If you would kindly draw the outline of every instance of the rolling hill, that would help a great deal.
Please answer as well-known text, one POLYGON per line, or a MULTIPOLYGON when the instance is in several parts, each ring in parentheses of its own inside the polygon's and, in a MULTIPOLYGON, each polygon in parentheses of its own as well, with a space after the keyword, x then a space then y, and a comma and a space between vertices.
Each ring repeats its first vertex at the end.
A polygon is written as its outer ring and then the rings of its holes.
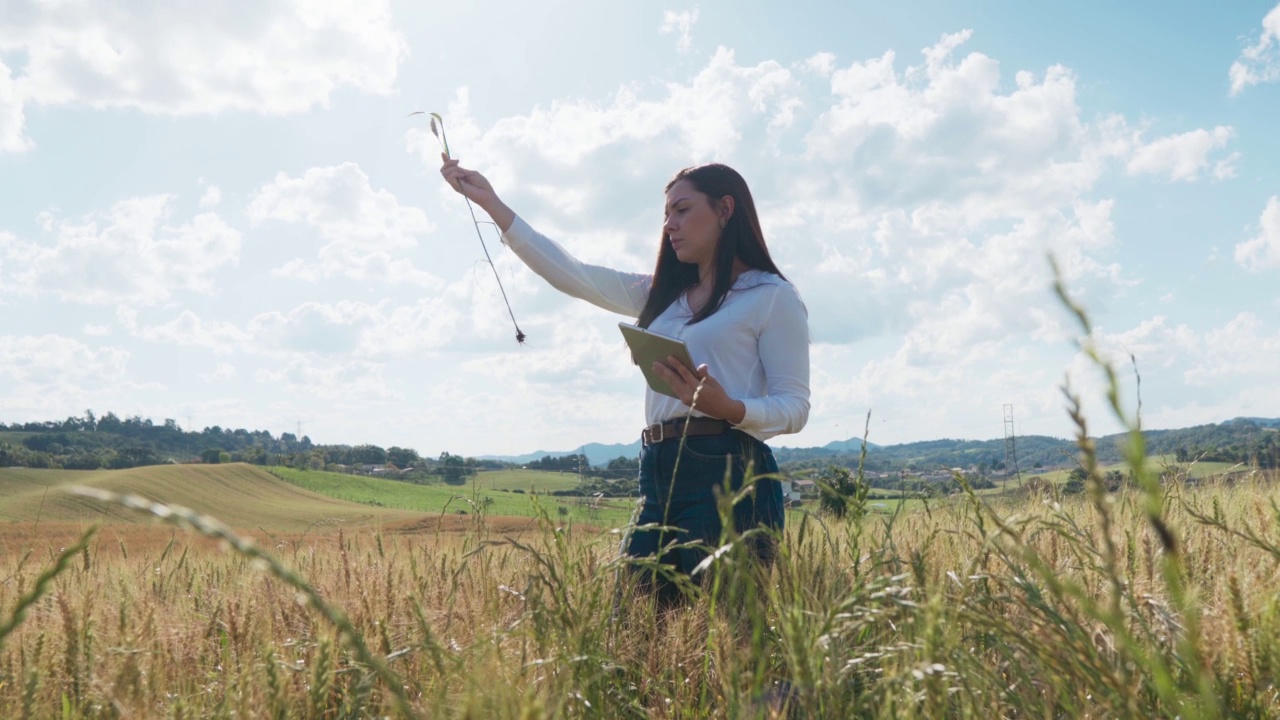
POLYGON ((327 497, 290 484, 256 466, 245 464, 223 465, 159 465, 120 470, 79 471, 0 468, 0 522, 61 521, 92 522, 134 522, 147 520, 141 514, 68 493, 67 489, 76 485, 115 492, 137 494, 161 502, 182 506, 213 516, 235 528, 267 528, 280 531, 302 531, 315 526, 391 524, 419 519, 422 513, 405 510, 389 510, 327 497))

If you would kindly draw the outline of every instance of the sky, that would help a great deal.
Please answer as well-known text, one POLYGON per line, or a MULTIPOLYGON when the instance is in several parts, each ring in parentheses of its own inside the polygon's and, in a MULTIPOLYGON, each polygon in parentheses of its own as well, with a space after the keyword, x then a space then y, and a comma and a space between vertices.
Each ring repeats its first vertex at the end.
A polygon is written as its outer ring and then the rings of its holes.
POLYGON ((305 434, 317 442, 409 446, 424 454, 512 454, 636 440, 643 421, 643 377, 629 361, 613 314, 553 291, 480 226, 527 343, 520 347, 464 202, 439 179, 439 146, 416 111, 441 112, 454 156, 490 178, 511 208, 582 260, 630 271, 651 272, 661 230, 664 185, 679 168, 715 160, 736 167, 750 183, 773 257, 807 303, 812 337, 812 407, 807 427, 772 443, 802 448, 863 435, 880 445, 941 438, 999 439, 1011 404, 1016 434, 1072 435, 1062 388, 1081 395, 1095 435, 1119 429, 1104 407, 1100 375, 1079 351, 1080 328, 1053 294, 1049 255, 1093 321, 1097 346, 1120 370, 1124 407, 1150 429, 1280 414, 1280 5, 1267 2, 1015 3, 976 0, 909 2, 403 2, 384 0, 233 0, 171 3, 5 0, 0 14, 0 423, 46 420, 95 413, 305 434))

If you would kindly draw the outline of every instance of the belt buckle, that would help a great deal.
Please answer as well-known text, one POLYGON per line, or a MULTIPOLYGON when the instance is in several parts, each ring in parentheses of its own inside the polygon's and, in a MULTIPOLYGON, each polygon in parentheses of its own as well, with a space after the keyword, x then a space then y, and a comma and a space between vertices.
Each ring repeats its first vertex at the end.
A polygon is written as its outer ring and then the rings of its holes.
POLYGON ((650 444, 654 444, 662 442, 665 440, 665 427, 663 423, 658 423, 650 428, 650 444), (657 427, 657 438, 654 440, 652 431, 653 427, 657 427))

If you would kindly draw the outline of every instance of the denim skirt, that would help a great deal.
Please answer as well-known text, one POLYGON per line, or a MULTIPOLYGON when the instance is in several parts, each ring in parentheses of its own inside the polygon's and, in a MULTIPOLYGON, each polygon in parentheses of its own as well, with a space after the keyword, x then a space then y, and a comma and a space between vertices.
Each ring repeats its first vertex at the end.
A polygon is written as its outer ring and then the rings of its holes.
POLYGON ((740 534, 762 525, 776 533, 755 533, 746 541, 752 554, 766 564, 772 563, 776 553, 776 537, 784 525, 784 504, 781 483, 777 478, 778 467, 771 450, 766 444, 744 433, 732 430, 720 435, 673 438, 642 446, 640 461, 639 480, 643 503, 637 525, 655 524, 676 527, 679 531, 642 530, 633 532, 627 550, 631 557, 646 557, 661 554, 660 560, 688 574, 720 543, 723 528, 716 498, 717 494, 733 498, 743 486, 748 466, 752 472, 754 490, 734 506, 732 516, 735 531, 740 534), (663 550, 668 544, 696 542, 707 546, 663 550))

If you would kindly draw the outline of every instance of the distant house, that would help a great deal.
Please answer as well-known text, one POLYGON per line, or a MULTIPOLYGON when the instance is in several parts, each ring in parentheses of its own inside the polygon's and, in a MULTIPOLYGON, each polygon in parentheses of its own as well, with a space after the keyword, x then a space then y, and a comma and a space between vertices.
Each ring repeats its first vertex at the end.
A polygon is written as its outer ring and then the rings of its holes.
POLYGON ((792 481, 786 480, 785 479, 780 481, 784 501, 790 501, 794 499, 793 496, 794 491, 792 481))
POLYGON ((785 480, 781 481, 783 492, 784 500, 788 502, 798 502, 802 500, 804 494, 809 493, 815 490, 816 486, 813 480, 799 479, 797 480, 785 480))

